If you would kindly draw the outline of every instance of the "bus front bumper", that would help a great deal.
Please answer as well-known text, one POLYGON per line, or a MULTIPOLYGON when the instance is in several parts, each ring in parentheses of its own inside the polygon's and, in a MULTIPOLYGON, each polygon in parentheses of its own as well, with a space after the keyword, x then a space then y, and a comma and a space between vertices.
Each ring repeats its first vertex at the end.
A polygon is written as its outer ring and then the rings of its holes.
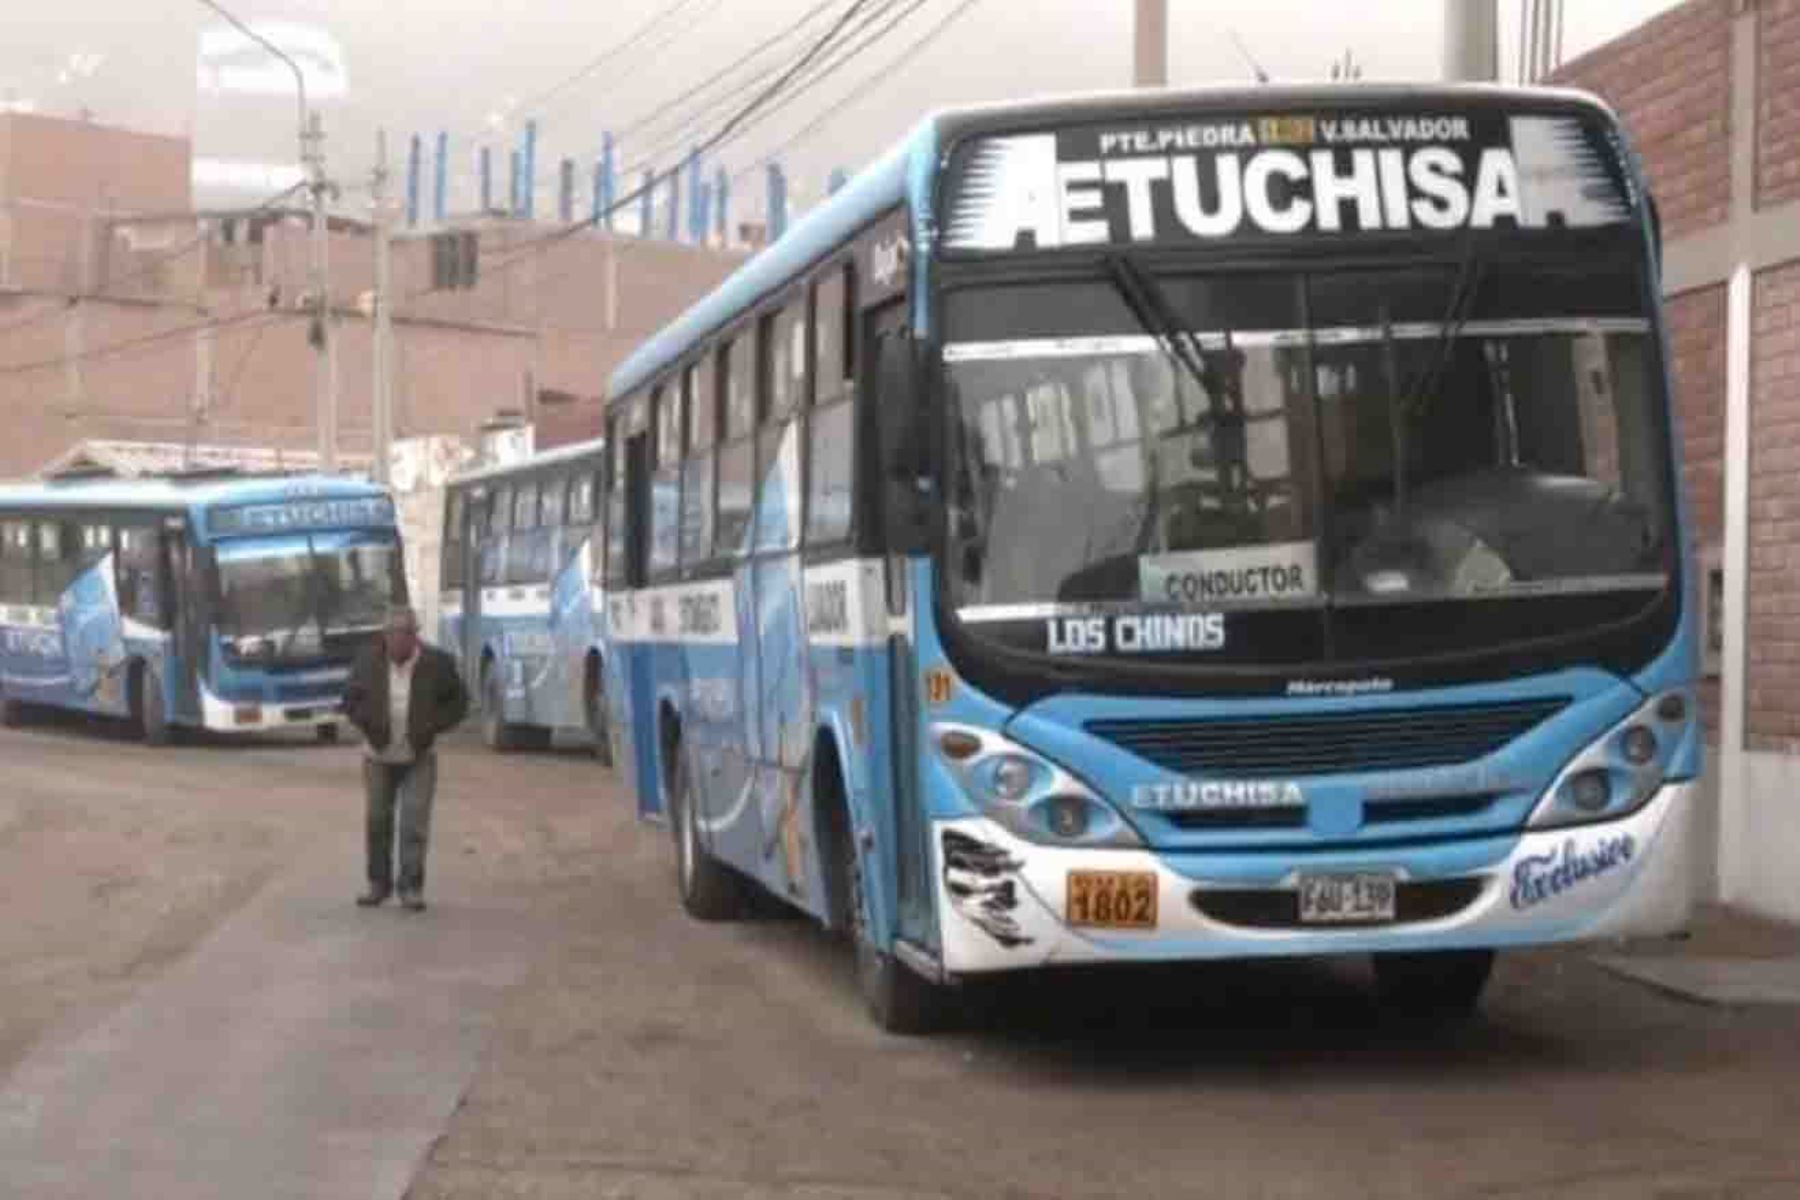
POLYGON ((282 703, 236 702, 223 699, 203 686, 201 690, 203 726, 209 730, 249 732, 342 724, 344 720, 341 701, 332 697, 282 703))
POLYGON ((1184 960, 1507 947, 1611 937, 1667 934, 1685 927, 1692 904, 1690 841, 1696 783, 1668 783, 1639 811, 1614 821, 1505 836, 1481 865, 1457 866, 1457 855, 1479 854, 1479 847, 1298 852, 1282 859, 1282 872, 1245 885, 1245 856, 1127 849, 1070 849, 1025 842, 984 817, 934 822, 933 851, 944 969, 952 974, 981 973, 1067 963, 1184 960), (1297 919, 1300 878, 1345 874, 1391 875, 1399 898, 1397 919, 1353 925, 1303 924, 1297 919), (1074 926, 1066 919, 1069 876, 1082 871, 1154 875, 1154 927, 1131 929, 1074 926))

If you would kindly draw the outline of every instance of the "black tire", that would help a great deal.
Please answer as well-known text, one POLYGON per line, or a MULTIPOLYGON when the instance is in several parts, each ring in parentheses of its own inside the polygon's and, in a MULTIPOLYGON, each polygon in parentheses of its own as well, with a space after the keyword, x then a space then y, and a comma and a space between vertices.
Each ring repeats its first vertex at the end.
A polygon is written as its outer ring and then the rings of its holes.
POLYGON ((1474 1012, 1491 973, 1496 955, 1492 950, 1454 951, 1378 954, 1373 957, 1377 989, 1384 1006, 1409 1017, 1439 1020, 1465 1018, 1474 1012))
POLYGON ((26 714, 24 703, 0 693, 0 727, 9 728, 18 728, 25 724, 26 714))
POLYGON ((611 734, 606 713, 604 687, 597 661, 591 661, 586 671, 583 708, 586 731, 590 739, 592 754, 601 765, 610 768, 613 764, 611 734))
POLYGON ((839 901, 843 906, 843 924, 852 947, 858 990, 873 1021, 886 1033, 908 1036, 932 1033, 942 1026, 949 1003, 945 988, 923 978, 874 944, 868 928, 867 905, 862 866, 841 795, 819 795, 819 803, 835 805, 828 829, 843 894, 839 901))
POLYGON ((335 745, 341 740, 341 728, 336 722, 316 726, 315 735, 318 742, 325 745, 335 745))
POLYGON ((748 909, 745 880, 711 855, 701 843, 699 825, 693 818, 694 794, 680 747, 677 741, 670 750, 675 756, 667 805, 675 848, 678 892, 684 909, 694 919, 711 922, 741 919, 748 909))
POLYGON ((173 731, 168 718, 161 680, 153 670, 141 665, 133 668, 130 678, 130 707, 133 724, 139 737, 147 746, 160 747, 169 745, 173 739, 173 731))
POLYGON ((490 750, 503 753, 517 749, 519 744, 518 727, 504 720, 503 696, 498 674, 489 663, 484 665, 481 678, 481 729, 483 742, 490 750))

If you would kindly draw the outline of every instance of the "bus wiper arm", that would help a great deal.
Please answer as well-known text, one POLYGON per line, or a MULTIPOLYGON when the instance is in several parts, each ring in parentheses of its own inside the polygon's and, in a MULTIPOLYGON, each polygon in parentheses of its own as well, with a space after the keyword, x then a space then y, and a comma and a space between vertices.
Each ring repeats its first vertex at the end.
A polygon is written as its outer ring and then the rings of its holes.
POLYGON ((1103 260, 1114 287, 1141 326, 1156 337, 1166 354, 1186 371, 1203 393, 1209 393, 1205 368, 1174 316, 1165 296, 1153 277, 1125 252, 1114 252, 1105 256, 1103 260))

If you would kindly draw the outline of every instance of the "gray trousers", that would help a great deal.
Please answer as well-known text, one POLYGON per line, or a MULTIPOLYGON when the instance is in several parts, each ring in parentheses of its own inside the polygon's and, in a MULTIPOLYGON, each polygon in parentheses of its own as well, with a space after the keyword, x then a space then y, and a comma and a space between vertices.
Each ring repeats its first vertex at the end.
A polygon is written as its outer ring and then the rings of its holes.
POLYGON ((425 883, 425 865, 437 771, 435 750, 423 753, 413 763, 391 764, 364 757, 364 770, 367 799, 366 822, 368 882, 375 890, 394 891, 393 851, 398 814, 399 869, 398 888, 401 893, 422 891, 425 883))

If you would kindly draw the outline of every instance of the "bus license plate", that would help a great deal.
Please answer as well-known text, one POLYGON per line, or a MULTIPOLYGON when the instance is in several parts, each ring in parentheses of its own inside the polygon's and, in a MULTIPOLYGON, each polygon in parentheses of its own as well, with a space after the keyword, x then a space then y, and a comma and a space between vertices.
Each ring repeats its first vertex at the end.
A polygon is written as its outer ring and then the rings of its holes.
POLYGON ((1157 924, 1158 902, 1157 875, 1152 872, 1070 871, 1066 880, 1066 920, 1068 925, 1120 929, 1155 929, 1157 924))
POLYGON ((1391 875, 1363 873, 1336 875, 1304 875, 1299 878, 1299 920, 1304 924, 1390 922, 1396 919, 1395 880, 1391 875))

